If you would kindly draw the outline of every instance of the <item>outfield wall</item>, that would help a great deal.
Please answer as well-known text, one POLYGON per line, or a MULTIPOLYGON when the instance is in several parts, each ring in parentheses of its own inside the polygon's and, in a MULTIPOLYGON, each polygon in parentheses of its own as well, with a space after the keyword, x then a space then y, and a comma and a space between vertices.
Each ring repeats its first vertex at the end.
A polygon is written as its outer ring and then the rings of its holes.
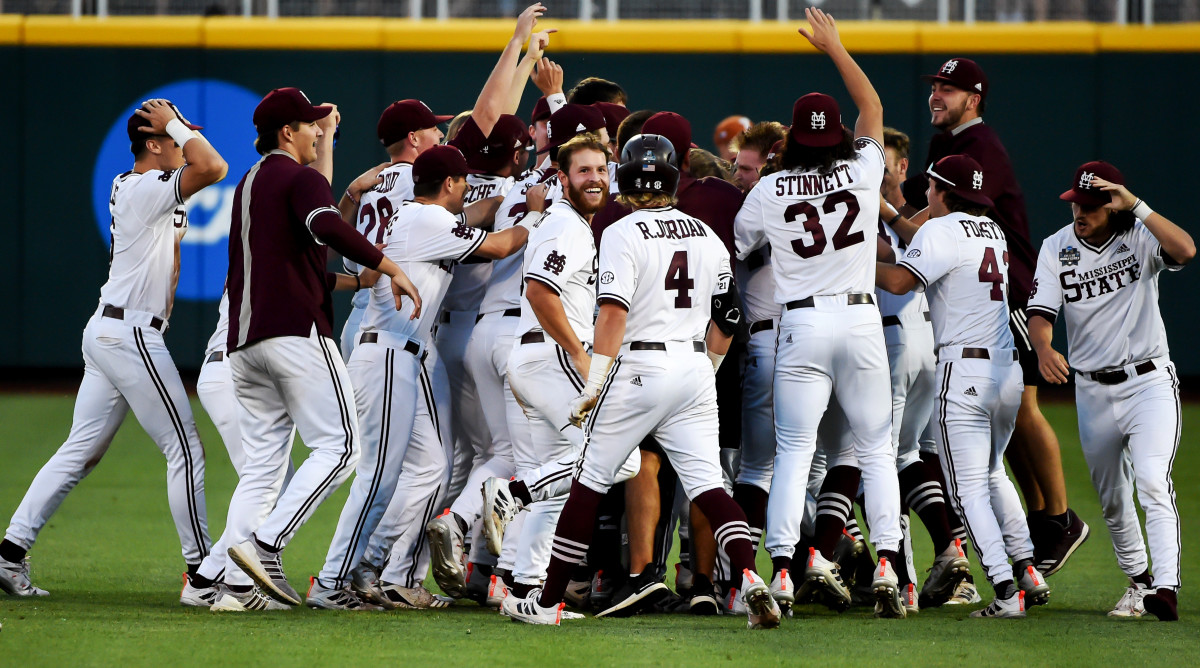
MULTIPOLYGON (((73 20, 64 17, 0 17, 0 60, 7 75, 0 80, 0 153, 10 157, 0 168, 0 226, 9 242, 0 247, 0 296, 10 321, 0 329, 0 367, 79 367, 80 332, 95 306, 108 269, 106 184, 132 164, 122 125, 138 101, 169 92, 231 162, 230 177, 193 201, 179 294, 167 340, 180 368, 196 368, 216 318, 216 302, 224 277, 228 196, 254 160, 250 114, 258 97, 275 86, 298 85, 316 101, 336 101, 344 114, 335 163, 338 193, 356 174, 386 158, 373 133, 379 111, 395 98, 420 97, 440 114, 469 109, 512 28, 507 22, 334 19, 245 20, 192 18, 73 20)), ((990 77, 987 119, 1004 138, 1026 193, 1035 242, 1070 220, 1057 195, 1069 186, 1076 165, 1099 157, 1122 167, 1134 192, 1190 230, 1200 231, 1192 221, 1193 156, 1200 154, 1200 133, 1189 119, 1200 95, 1200 25, 1124 28, 1088 24, 943 26, 911 23, 846 24, 841 31, 885 101, 886 122, 914 137, 914 158, 920 161, 930 135, 922 73, 932 72, 950 55, 976 57, 990 77)), ((850 103, 832 66, 796 34, 794 24, 709 22, 561 22, 551 51, 571 82, 590 74, 620 81, 630 94, 632 108, 676 109, 691 118, 697 143, 707 148, 714 123, 732 113, 787 122, 794 97, 814 89, 834 93, 846 109, 850 103)), ((1196 295, 1200 276, 1193 268, 1163 280, 1163 311, 1181 374, 1200 374, 1200 353, 1186 345, 1187 333, 1200 327, 1196 295)), ((538 92, 530 85, 521 113, 527 114, 538 92)), ((340 317, 348 301, 338 299, 340 317)))

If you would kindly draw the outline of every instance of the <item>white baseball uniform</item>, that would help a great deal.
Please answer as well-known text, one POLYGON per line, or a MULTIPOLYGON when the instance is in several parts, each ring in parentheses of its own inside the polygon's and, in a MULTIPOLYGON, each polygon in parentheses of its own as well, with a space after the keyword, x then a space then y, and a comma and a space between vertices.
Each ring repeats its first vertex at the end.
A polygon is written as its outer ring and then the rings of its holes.
POLYGON ((101 289, 100 304, 85 328, 82 343, 85 373, 77 394, 70 436, 36 475, 13 517, 4 537, 28 550, 44 526, 75 485, 98 465, 130 408, 167 460, 168 501, 187 564, 197 564, 209 553, 204 486, 204 453, 184 386, 163 339, 173 299, 176 242, 187 229, 186 201, 178 188, 186 167, 171 171, 126 172, 114 178, 110 195, 111 235, 109 278, 101 289))
MULTIPOLYGON (((765 245, 736 263, 737 280, 744 316, 749 328, 749 338, 746 344, 742 389, 742 433, 740 467, 736 479, 736 483, 753 485, 766 492, 770 491, 776 444, 773 399, 773 383, 778 326, 781 308, 775 300, 775 289, 770 247, 765 245)), ((761 539, 761 529, 752 527, 756 547, 761 539)))
MULTIPOLYGON (((422 362, 431 337, 431 329, 450 279, 453 264, 467 257, 483 243, 487 233, 461 224, 456 217, 440 206, 404 202, 389 221, 384 254, 399 265, 422 295, 422 315, 412 321, 413 302, 405 300, 402 310, 396 312, 389 279, 383 276, 371 290, 371 297, 354 352, 347 367, 353 385, 363 441, 363 453, 320 578, 325 587, 348 586, 351 570, 357 566, 396 489, 406 451, 421 434, 413 430, 418 396, 428 381, 422 362)), ((428 442, 420 446, 432 457, 444 450, 434 428, 428 442)))
POLYGON ((775 302, 785 306, 781 317, 775 371, 774 401, 777 448, 767 521, 767 547, 773 556, 791 556, 799 539, 805 486, 816 447, 817 429, 832 394, 838 398, 853 433, 855 453, 864 480, 866 512, 876 549, 896 550, 900 542, 898 481, 891 443, 890 382, 881 320, 874 298, 876 212, 884 167, 883 148, 874 139, 857 138, 855 158, 837 163, 828 174, 790 170, 765 176, 750 192, 735 222, 735 238, 739 260, 770 242, 776 287, 775 302))
POLYGON ((917 277, 918 289, 927 293, 938 350, 935 411, 937 426, 934 434, 951 498, 993 583, 1013 579, 1008 561, 1032 557, 1033 549, 1020 499, 1004 468, 1003 456, 1014 427, 1023 389, 1022 372, 1008 322, 1007 289, 1008 246, 1001 226, 986 217, 954 212, 923 224, 899 264, 917 277))
POLYGON ((625 306, 629 312, 621 349, 585 425, 587 436, 576 465, 576 480, 590 489, 603 494, 617 481, 644 438, 652 435, 670 461, 689 500, 724 485, 719 449, 715 378, 703 343, 711 317, 711 297, 728 290, 733 279, 727 249, 706 224, 671 207, 636 210, 607 228, 600 248, 598 301, 609 300, 625 306))
MULTIPOLYGON (((383 243, 388 220, 404 201, 412 200, 413 195, 412 164, 407 162, 396 162, 380 172, 380 183, 361 195, 356 215, 355 229, 374 244, 383 243)), ((356 337, 359 331, 362 318, 369 300, 369 290, 358 290, 353 296, 351 302, 352 308, 341 333, 340 344, 343 359, 347 363, 357 342, 356 337)), ((361 267, 349 260, 343 260, 343 266, 349 273, 358 274, 361 267)))
POLYGON ((1178 374, 1169 357, 1166 335, 1158 304, 1158 277, 1163 270, 1179 270, 1181 266, 1168 260, 1150 230, 1138 220, 1130 231, 1114 236, 1098 248, 1078 238, 1069 224, 1043 241, 1028 311, 1054 321, 1060 311, 1065 315, 1070 365, 1076 369, 1076 399, 1081 445, 1102 505, 1120 568, 1131 577, 1147 570, 1147 556, 1133 499, 1134 483, 1146 517, 1146 534, 1153 560, 1154 588, 1178 588, 1180 584, 1180 522, 1171 474, 1181 432, 1178 374))
MULTIPOLYGON (((576 396, 585 383, 568 354, 545 332, 527 299, 522 297, 521 313, 516 333, 517 343, 508 360, 508 379, 513 393, 524 408, 529 423, 531 451, 519 472, 531 490, 545 488, 547 481, 524 479, 537 465, 573 461, 582 446, 583 435, 580 429, 570 424, 568 404, 563 398, 576 396)), ((547 209, 544 217, 535 225, 523 256, 522 273, 526 283, 536 281, 558 295, 573 333, 589 349, 593 335, 596 298, 597 255, 591 224, 565 199, 560 199, 547 209)), ((519 541, 513 575, 517 582, 534 585, 540 582, 549 563, 554 530, 566 497, 559 495, 531 503, 519 541)))

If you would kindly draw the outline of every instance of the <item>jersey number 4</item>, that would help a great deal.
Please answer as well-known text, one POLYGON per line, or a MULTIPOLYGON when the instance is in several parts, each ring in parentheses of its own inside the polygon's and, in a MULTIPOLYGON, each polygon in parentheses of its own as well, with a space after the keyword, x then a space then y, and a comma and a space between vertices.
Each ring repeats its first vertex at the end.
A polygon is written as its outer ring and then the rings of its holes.
POLYGON ((695 286, 695 281, 689 277, 687 251, 678 251, 674 253, 665 278, 664 289, 668 291, 673 291, 677 293, 674 302, 675 309, 684 309, 693 307, 690 292, 695 286))
MULTIPOLYGON (((1005 273, 1000 271, 994 248, 988 247, 985 251, 978 273, 979 282, 991 284, 990 297, 991 301, 1003 301, 1005 297, 1004 293, 1005 273)), ((1009 253, 1005 250, 1002 254, 1002 260, 1006 268, 1009 263, 1009 253)))
MULTIPOLYGON (((806 201, 801 201, 786 208, 784 212, 785 222, 792 223, 803 217, 802 227, 812 236, 812 244, 806 244, 803 239, 796 239, 791 242, 792 250, 802 258, 811 258, 821 254, 827 246, 827 239, 820 221, 821 216, 816 207, 806 201)), ((837 251, 863 242, 865 238, 863 231, 850 232, 855 220, 860 212, 860 207, 856 198, 851 192, 844 191, 827 196, 820 210, 827 214, 834 214, 839 204, 844 204, 846 209, 845 214, 833 237, 833 249, 837 251)))

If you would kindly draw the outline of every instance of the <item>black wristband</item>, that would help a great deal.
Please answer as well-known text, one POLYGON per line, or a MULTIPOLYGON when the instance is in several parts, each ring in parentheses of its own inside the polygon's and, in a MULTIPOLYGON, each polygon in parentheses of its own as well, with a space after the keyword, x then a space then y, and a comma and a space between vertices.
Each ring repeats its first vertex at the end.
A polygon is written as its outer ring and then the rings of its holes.
POLYGON ((898 220, 902 218, 902 214, 898 213, 886 223, 889 227, 893 227, 898 220))
POLYGON ((355 274, 356 284, 355 292, 362 289, 361 282, 361 277, 357 274, 355 274))

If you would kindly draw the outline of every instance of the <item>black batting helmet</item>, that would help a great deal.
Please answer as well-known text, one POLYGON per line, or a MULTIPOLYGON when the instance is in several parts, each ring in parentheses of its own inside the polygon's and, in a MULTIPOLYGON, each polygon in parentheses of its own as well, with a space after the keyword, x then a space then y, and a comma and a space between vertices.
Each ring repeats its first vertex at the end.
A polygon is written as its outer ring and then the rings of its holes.
POLYGON ((617 178, 620 194, 650 193, 674 195, 678 186, 680 171, 677 165, 675 148, 665 136, 652 134, 640 134, 630 139, 621 151, 621 163, 617 170, 617 178))

